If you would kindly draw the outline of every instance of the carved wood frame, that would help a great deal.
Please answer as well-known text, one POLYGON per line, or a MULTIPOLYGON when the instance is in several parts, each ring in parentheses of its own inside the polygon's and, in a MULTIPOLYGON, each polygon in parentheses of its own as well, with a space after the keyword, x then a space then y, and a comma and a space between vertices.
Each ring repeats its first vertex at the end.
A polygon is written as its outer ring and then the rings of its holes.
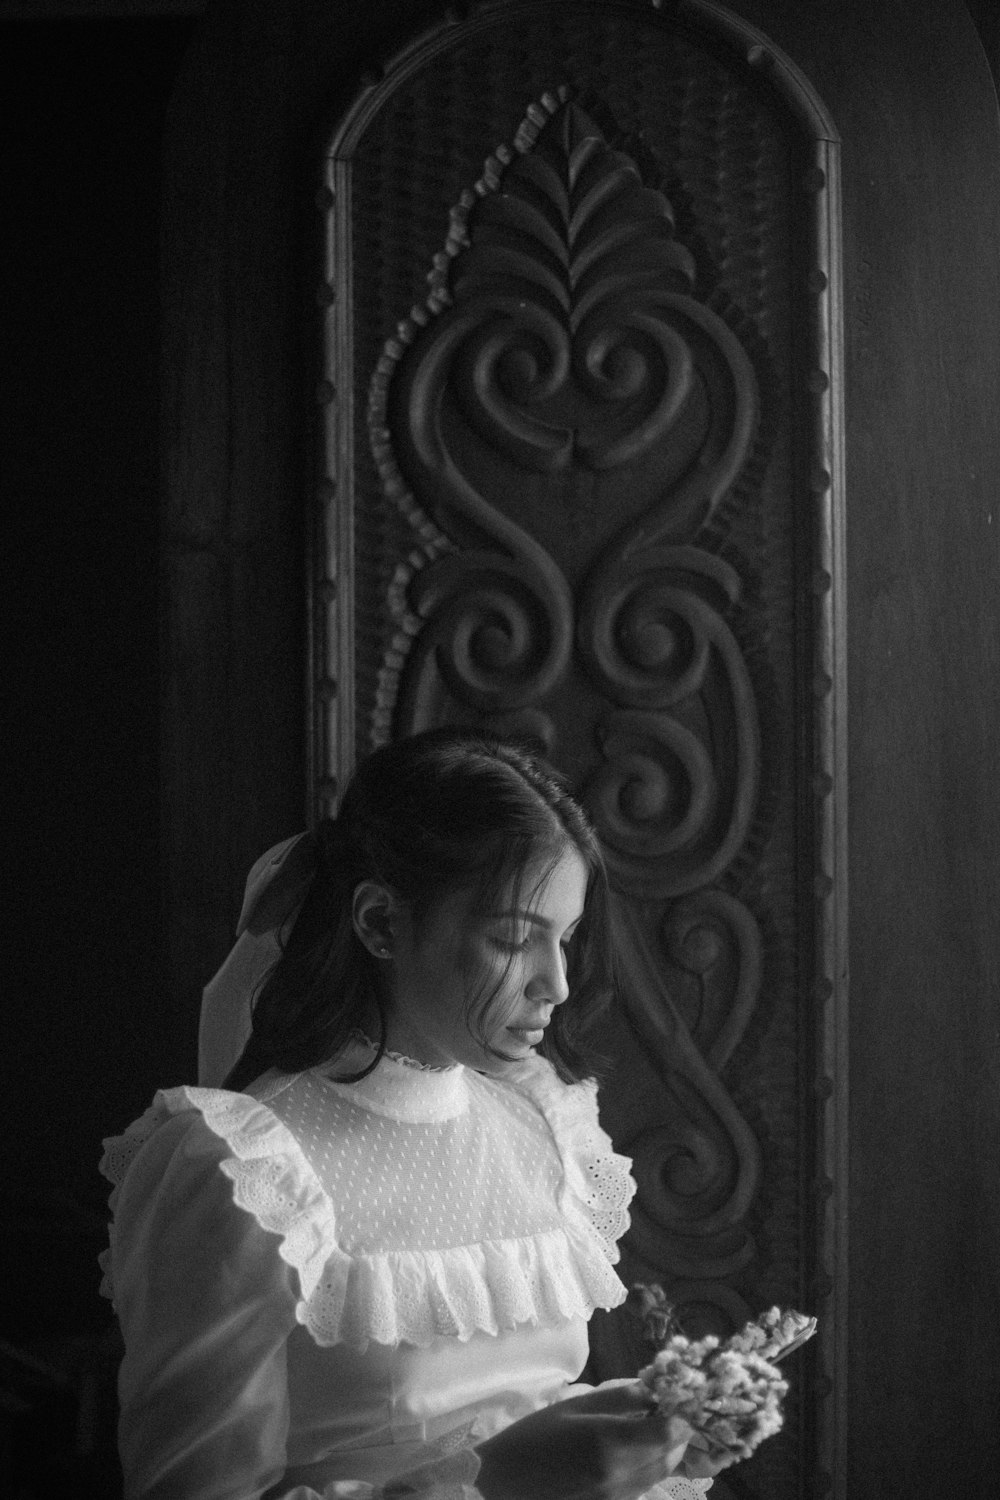
MULTIPOLYGON (((809 485, 813 506, 813 723, 803 741, 811 758, 815 829, 815 938, 817 1002, 820 1008, 813 1082, 817 1100, 814 1169, 823 1206, 817 1226, 817 1260, 826 1272, 821 1320, 820 1381, 816 1407, 817 1491, 846 1497, 847 1267, 847 744, 845 491, 840 176, 838 133, 807 78, 764 34, 712 0, 684 0, 662 24, 680 20, 726 41, 767 74, 812 140, 812 203, 808 285, 811 296, 810 367, 806 382, 813 462, 809 485)), ((386 97, 431 58, 496 21, 496 5, 488 3, 436 25, 386 63, 379 76, 368 78, 329 140, 318 201, 324 224, 323 263, 317 291, 322 353, 316 393, 320 417, 319 463, 310 509, 315 518, 309 570, 309 783, 313 817, 335 809, 339 789, 354 767, 356 736, 354 692, 354 443, 351 234, 352 160, 356 146, 386 97)), ((621 0, 619 9, 650 15, 649 2, 621 0)))

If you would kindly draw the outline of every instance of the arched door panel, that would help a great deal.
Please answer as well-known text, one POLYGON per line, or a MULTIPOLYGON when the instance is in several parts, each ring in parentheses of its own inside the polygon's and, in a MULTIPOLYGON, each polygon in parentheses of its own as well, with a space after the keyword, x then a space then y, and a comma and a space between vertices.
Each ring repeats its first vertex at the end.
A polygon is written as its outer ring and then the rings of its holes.
MULTIPOLYGON (((823 1362, 833 1363, 836 1155, 833 1053, 838 903, 836 817, 843 818, 843 771, 833 727, 844 689, 838 652, 840 436, 837 420, 837 143, 807 85, 748 29, 693 10, 685 24, 615 5, 528 5, 482 10, 405 50, 338 125, 327 164, 322 467, 313 662, 316 806, 329 805, 354 759, 390 738, 442 723, 469 723, 537 742, 582 791, 603 840, 613 880, 623 999, 601 1038, 615 1065, 603 1089, 603 1116, 640 1182, 622 1267, 627 1282, 662 1282, 691 1331, 728 1331, 775 1301, 823 1313, 823 1362)), ((816 1419, 829 1449, 833 1424, 820 1412, 793 1409, 788 1436, 763 1450, 743 1477, 773 1499, 799 1493, 803 1467, 816 1465, 816 1419)), ((594 1322, 595 1374, 632 1373, 644 1357, 638 1318, 629 1310, 594 1322)))

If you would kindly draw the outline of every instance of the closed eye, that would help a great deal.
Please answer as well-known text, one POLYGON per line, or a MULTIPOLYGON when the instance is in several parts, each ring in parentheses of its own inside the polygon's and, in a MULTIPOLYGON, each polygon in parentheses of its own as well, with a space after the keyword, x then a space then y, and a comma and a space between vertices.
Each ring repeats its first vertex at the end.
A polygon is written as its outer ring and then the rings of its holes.
MULTIPOLYGON (((524 913, 518 912, 517 916, 523 916, 529 925, 528 930, 522 934, 509 929, 505 932, 492 935, 491 941, 498 947, 508 952, 519 952, 526 951, 547 932, 551 932, 552 924, 530 912, 524 913)), ((577 934, 580 917, 567 930, 559 940, 559 946, 564 955, 568 955, 570 945, 577 934)))
POLYGON ((533 939, 530 935, 522 940, 514 940, 494 939, 498 947, 508 951, 517 952, 526 951, 531 947, 533 939))

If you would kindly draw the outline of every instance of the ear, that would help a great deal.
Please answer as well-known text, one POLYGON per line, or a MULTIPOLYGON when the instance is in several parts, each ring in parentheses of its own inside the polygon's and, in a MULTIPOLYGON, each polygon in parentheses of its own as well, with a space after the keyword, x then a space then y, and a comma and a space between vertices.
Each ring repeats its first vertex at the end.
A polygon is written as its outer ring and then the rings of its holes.
POLYGON ((352 900, 352 921, 355 932, 368 951, 381 960, 393 958, 394 941, 401 904, 397 895, 389 888, 373 881, 362 881, 355 889, 352 900))

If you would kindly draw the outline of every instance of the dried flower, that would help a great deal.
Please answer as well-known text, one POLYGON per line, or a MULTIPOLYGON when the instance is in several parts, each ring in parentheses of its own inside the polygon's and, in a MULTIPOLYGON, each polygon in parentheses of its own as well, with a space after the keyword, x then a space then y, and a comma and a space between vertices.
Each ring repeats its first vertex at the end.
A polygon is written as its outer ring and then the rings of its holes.
POLYGON ((729 1347, 749 1352, 753 1350, 764 1358, 773 1362, 783 1358, 814 1335, 817 1329, 817 1320, 794 1311, 783 1311, 775 1306, 760 1316, 758 1320, 747 1323, 743 1329, 728 1341, 729 1347))
MULTIPOLYGON (((817 1320, 774 1307, 722 1344, 714 1335, 692 1341, 680 1333, 669 1333, 652 1362, 638 1373, 663 1416, 680 1416, 718 1455, 723 1452, 732 1461, 749 1457, 761 1441, 779 1431, 783 1423, 782 1402, 789 1386, 772 1362, 813 1335, 817 1320)), ((675 1327, 671 1308, 659 1286, 637 1288, 642 1303, 647 1334, 662 1326, 675 1327)))
POLYGON ((668 1302, 663 1287, 656 1283, 635 1283, 632 1288, 633 1299, 638 1303, 638 1310, 642 1319, 642 1339, 656 1349, 663 1347, 672 1334, 681 1332, 672 1304, 668 1302))

